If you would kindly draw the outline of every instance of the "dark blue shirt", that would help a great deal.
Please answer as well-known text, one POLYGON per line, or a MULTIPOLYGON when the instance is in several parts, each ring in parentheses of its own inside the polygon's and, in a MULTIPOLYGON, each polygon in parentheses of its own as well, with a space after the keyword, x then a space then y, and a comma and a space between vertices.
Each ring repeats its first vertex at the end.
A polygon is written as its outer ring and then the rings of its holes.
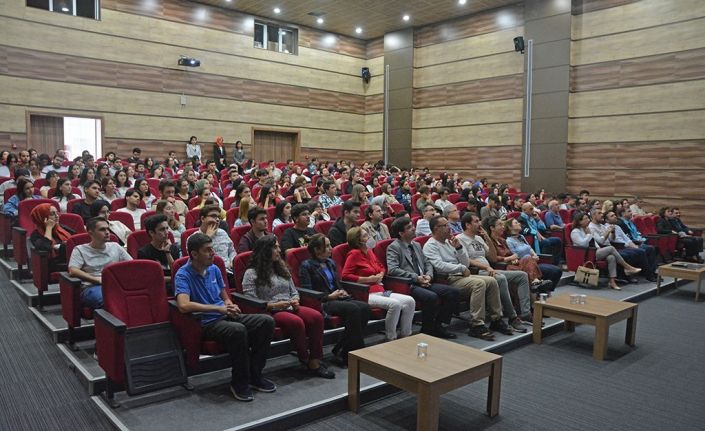
MULTIPOLYGON (((179 269, 175 278, 175 293, 178 298, 178 294, 185 294, 190 297, 190 301, 208 305, 224 306, 224 302, 221 296, 221 292, 224 288, 224 284, 220 270, 216 265, 212 265, 206 270, 205 277, 198 273, 192 266, 190 259, 186 264, 179 269)), ((203 312, 201 321, 202 325, 206 325, 218 319, 224 315, 218 312, 203 312)))

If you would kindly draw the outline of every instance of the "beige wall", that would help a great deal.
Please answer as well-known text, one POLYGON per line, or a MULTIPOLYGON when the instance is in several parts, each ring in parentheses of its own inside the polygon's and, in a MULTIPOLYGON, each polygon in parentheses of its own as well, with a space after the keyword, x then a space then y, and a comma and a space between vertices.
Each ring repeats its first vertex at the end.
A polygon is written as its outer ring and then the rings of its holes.
POLYGON ((517 183, 519 178, 522 137, 522 106, 521 84, 523 73, 523 57, 513 51, 512 38, 523 33, 523 11, 521 7, 510 6, 439 25, 432 25, 417 32, 414 79, 415 94, 413 120, 413 162, 415 166, 426 166, 435 171, 456 170, 477 178, 486 176, 494 181, 517 183), (444 37, 445 34, 471 34, 463 38, 444 37), (500 16, 509 22, 503 26, 498 24, 500 16), (519 153, 515 165, 513 152, 519 153), (513 163, 506 164, 507 156, 513 163))
MULTIPOLYGON (((301 45, 298 55, 287 55, 254 48, 251 34, 223 30, 206 22, 192 23, 125 12, 124 4, 131 2, 104 1, 100 21, 67 16, 24 6, 24 1, 0 2, 0 42, 12 64, 0 69, 0 136, 20 136, 27 133, 25 111, 73 113, 83 115, 98 115, 104 118, 106 151, 117 141, 133 145, 145 140, 144 153, 160 157, 172 148, 182 152, 188 136, 197 135, 205 145, 220 134, 228 144, 241 139, 249 144, 252 126, 301 129, 302 152, 315 157, 315 149, 343 148, 359 152, 381 150, 381 116, 378 111, 365 115, 365 97, 382 93, 382 61, 328 50, 301 45), (201 68, 180 71, 175 62, 182 53, 202 60, 201 68), (359 72, 364 65, 372 67, 375 77, 370 85, 363 85, 359 72), (187 94, 187 106, 180 106, 180 92, 187 94), (240 86, 250 90, 237 93, 240 86)), ((163 0, 164 10, 172 5, 182 8, 205 7, 194 3, 163 0)), ((209 17, 217 17, 221 9, 209 7, 209 17)), ((352 44, 358 43, 364 51, 365 42, 351 40, 352 44)))
POLYGON ((694 224, 705 225, 705 205, 699 192, 705 177, 705 66, 705 39, 702 34, 705 23, 705 2, 698 0, 643 0, 636 2, 574 16, 572 26, 571 64, 573 68, 571 87, 568 156, 568 185, 574 192, 584 187, 601 197, 642 195, 651 211, 663 205, 676 205, 686 210, 686 220, 694 224))

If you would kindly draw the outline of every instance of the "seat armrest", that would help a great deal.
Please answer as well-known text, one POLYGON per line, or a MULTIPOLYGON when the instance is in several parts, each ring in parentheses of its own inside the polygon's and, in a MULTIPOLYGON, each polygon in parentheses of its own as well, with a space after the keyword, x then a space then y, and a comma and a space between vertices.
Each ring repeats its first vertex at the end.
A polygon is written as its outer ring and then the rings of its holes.
POLYGON ((59 281, 61 305, 62 311, 62 315, 70 328, 74 328, 80 326, 81 306, 80 302, 81 286, 81 280, 70 276, 65 272, 61 272, 59 281))
POLYGON ((620 242, 612 242, 609 244, 613 246, 617 249, 623 249, 625 248, 625 244, 620 242))
POLYGON ((306 296, 305 297, 320 301, 324 301, 327 296, 328 295, 323 292, 317 291, 316 290, 297 287, 297 290, 302 297, 306 296))
POLYGON ((268 302, 254 297, 235 292, 232 292, 231 295, 233 301, 239 305, 247 309, 255 310, 251 312, 258 313, 267 312, 267 306, 268 302))
POLYGON ((365 302, 368 302, 369 294, 369 285, 365 284, 346 281, 341 281, 340 283, 342 288, 348 292, 354 299, 365 302))
POLYGON ((201 347, 202 329, 201 321, 202 319, 202 313, 183 313, 179 310, 175 300, 169 300, 170 320, 176 331, 181 345, 185 352, 185 357, 188 367, 193 370, 197 369, 198 365, 201 347))
POLYGON ((491 264, 492 267, 497 270, 506 270, 506 269, 508 266, 509 265, 505 262, 496 261, 491 264))
POLYGON ((409 278, 393 276, 385 276, 383 282, 385 289, 390 290, 396 293, 410 295, 410 289, 413 283, 413 280, 409 278))
POLYGON ((31 269, 34 285, 38 292, 43 292, 47 290, 49 282, 49 253, 45 251, 40 251, 32 247, 31 250, 31 269))
POLYGON ((123 333, 127 330, 126 324, 116 317, 107 311, 103 309, 96 309, 94 313, 96 320, 99 320, 113 331, 117 333, 123 333))

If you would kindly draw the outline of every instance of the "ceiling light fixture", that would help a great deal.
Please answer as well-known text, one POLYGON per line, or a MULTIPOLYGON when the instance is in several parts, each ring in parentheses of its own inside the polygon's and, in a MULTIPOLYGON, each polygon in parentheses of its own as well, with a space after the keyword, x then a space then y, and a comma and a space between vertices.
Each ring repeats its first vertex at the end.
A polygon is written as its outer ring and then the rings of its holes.
POLYGON ((355 31, 357 34, 361 34, 362 33, 362 29, 361 27, 357 27, 356 26, 355 31))
POLYGON ((458 0, 459 5, 464 5, 466 4, 466 0, 458 0))
POLYGON ((275 14, 279 14, 281 11, 282 10, 278 7, 275 7, 273 10, 273 11, 275 14))
POLYGON ((406 15, 402 15, 404 16, 402 17, 403 21, 408 21, 410 20, 410 16, 408 14, 404 14, 406 15))
POLYGON ((318 17, 320 18, 317 18, 316 22, 319 24, 323 24, 324 23, 324 19, 322 17, 318 17))

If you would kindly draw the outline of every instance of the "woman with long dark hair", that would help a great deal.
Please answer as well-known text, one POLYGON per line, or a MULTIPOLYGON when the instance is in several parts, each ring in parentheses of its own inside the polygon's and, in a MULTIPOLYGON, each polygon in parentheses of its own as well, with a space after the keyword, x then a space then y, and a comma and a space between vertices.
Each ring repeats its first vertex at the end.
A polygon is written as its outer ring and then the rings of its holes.
POLYGON ((45 177, 46 181, 46 184, 40 188, 40 193, 43 198, 48 198, 48 192, 52 189, 56 189, 58 183, 60 178, 56 171, 51 170, 46 173, 45 177))
POLYGON ((16 194, 10 197, 3 207, 4 212, 9 215, 16 218, 18 215, 19 203, 26 199, 41 199, 40 195, 34 195, 34 184, 30 179, 22 177, 17 181, 16 194))
POLYGON ((291 213, 292 206, 290 202, 286 201, 281 201, 276 206, 274 219, 272 222, 272 229, 276 228, 278 225, 292 222, 291 213))
POLYGON ((245 294, 267 301, 267 311, 272 313, 277 326, 279 326, 295 347, 300 361, 304 364, 312 375, 330 379, 334 378, 335 374, 326 368, 321 362, 323 355, 322 344, 324 323, 322 315, 317 311, 311 308, 300 306, 298 293, 293 283, 291 275, 281 256, 281 250, 274 235, 266 235, 257 239, 254 246, 249 266, 243 277, 243 290, 245 294))
POLYGON ((371 312, 368 304, 361 301, 353 300, 349 293, 340 287, 339 276, 335 263, 331 258, 331 245, 329 239, 322 234, 318 233, 309 238, 308 248, 311 258, 305 261, 299 269, 301 287, 315 290, 325 293, 322 306, 323 313, 341 317, 346 327, 343 335, 333 349, 334 359, 339 365, 347 365, 349 351, 365 347, 363 336, 371 312))
POLYGON ((67 205, 69 200, 80 198, 80 196, 74 195, 72 192, 71 180, 65 178, 59 180, 55 189, 55 193, 52 199, 58 202, 60 207, 60 213, 67 213, 67 205))
POLYGON ((124 169, 120 169, 115 173, 114 177, 116 190, 120 193, 121 196, 124 196, 125 192, 131 187, 131 183, 128 178, 127 173, 124 169))

